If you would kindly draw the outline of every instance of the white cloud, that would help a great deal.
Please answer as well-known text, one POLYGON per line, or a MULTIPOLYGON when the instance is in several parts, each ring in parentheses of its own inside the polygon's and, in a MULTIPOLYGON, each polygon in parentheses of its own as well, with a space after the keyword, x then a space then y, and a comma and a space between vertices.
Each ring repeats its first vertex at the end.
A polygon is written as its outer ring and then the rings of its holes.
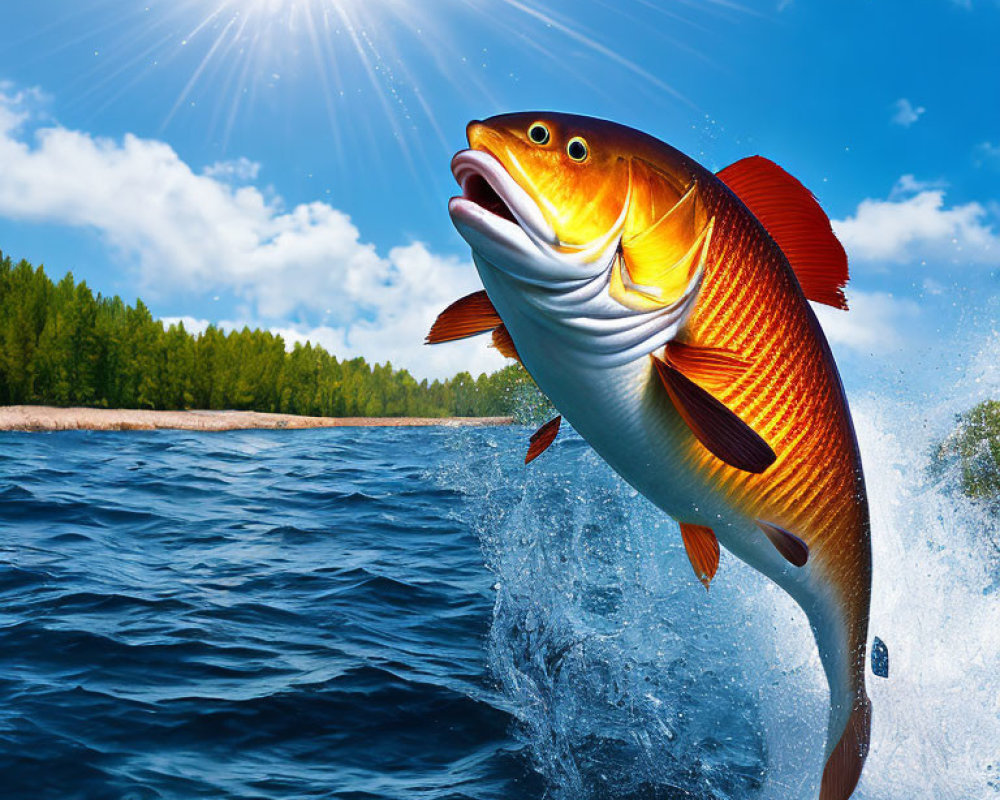
POLYGON ((907 98, 899 98, 893 105, 894 112, 891 121, 895 124, 905 127, 909 127, 919 120, 926 110, 924 107, 920 106, 915 107, 907 98))
POLYGON ((509 362, 488 346, 488 336, 469 341, 430 346, 421 345, 435 315, 455 299, 477 288, 472 267, 456 259, 444 259, 429 252, 422 243, 391 249, 387 261, 391 273, 386 281, 381 274, 354 275, 359 295, 374 292, 383 295, 378 317, 359 320, 348 327, 289 325, 271 329, 291 343, 308 340, 320 344, 335 354, 346 353, 364 356, 370 360, 392 360, 395 366, 404 366, 420 375, 449 376, 459 369, 466 369, 474 374, 499 368, 509 362), (397 356, 404 350, 408 357, 404 362, 397 356), (460 281, 466 285, 460 290, 455 289, 460 281), (447 280, 441 280, 445 273, 451 274, 447 280))
POLYGON ((920 192, 931 190, 943 190, 947 189, 947 183, 942 180, 917 180, 913 174, 905 174, 900 177, 892 188, 889 195, 889 199, 895 201, 908 198, 920 192))
POLYGON ((0 80, 0 136, 11 134, 22 128, 29 119, 42 117, 42 108, 46 105, 46 98, 38 88, 24 89, 16 89, 12 83, 4 80, 0 80))
POLYGON ((1000 167, 1000 143, 994 144, 988 141, 983 141, 976 146, 974 150, 974 163, 976 167, 991 166, 1000 167))
MULTIPOLYGON (((940 281, 940 272, 929 274, 921 266, 939 267, 943 264, 1000 266, 1000 234, 994 229, 989 209, 976 202, 948 207, 945 203, 945 186, 942 182, 917 180, 913 175, 903 175, 885 199, 864 199, 852 216, 831 222, 835 232, 847 250, 855 279, 866 269, 910 264, 916 267, 910 277, 921 286, 926 297, 941 296, 947 289, 940 281)), ((852 290, 847 294, 851 311, 845 313, 825 306, 815 306, 817 314, 833 346, 869 354, 886 355, 912 343, 926 325, 921 316, 923 304, 885 292, 852 290)))
POLYGON ((178 324, 182 324, 186 332, 192 334, 199 334, 205 332, 211 323, 209 320, 196 318, 189 316, 181 316, 179 317, 163 317, 159 319, 165 329, 178 324))
POLYGON ((1000 265, 1000 237, 991 224, 988 211, 983 205, 975 202, 949 207, 944 206, 945 191, 914 180, 913 176, 903 176, 887 200, 867 199, 860 203, 854 215, 842 220, 833 220, 833 227, 852 260, 901 264, 935 260, 958 264, 1000 265))
POLYGON ((928 277, 923 280, 922 284, 922 288, 925 294, 935 296, 943 295, 946 290, 946 286, 933 278, 928 277))
POLYGON ((204 175, 222 181, 227 181, 235 183, 246 183, 256 180, 260 171, 260 164, 243 157, 236 159, 216 162, 203 170, 204 175))
POLYGON ((337 356, 363 355, 370 360, 390 360, 420 376, 443 376, 464 368, 476 372, 502 365, 501 357, 482 343, 424 348, 423 338, 436 314, 456 298, 481 287, 470 261, 436 255, 419 242, 395 248, 383 255, 363 239, 348 215, 320 201, 289 207, 253 185, 236 185, 257 175, 258 165, 245 159, 212 165, 198 174, 167 144, 130 135, 118 140, 99 138, 52 123, 39 126, 37 92, 15 92, 8 83, 0 86, 0 215, 14 220, 60 224, 96 230, 123 261, 138 270, 143 292, 208 294, 227 289, 247 304, 239 313, 264 324, 323 335, 337 356))
POLYGON ((828 339, 834 348, 841 347, 869 354, 884 355, 900 348, 906 344, 904 329, 920 315, 920 307, 915 301, 897 298, 888 293, 876 292, 851 291, 848 295, 850 311, 846 312, 823 305, 813 305, 828 339))

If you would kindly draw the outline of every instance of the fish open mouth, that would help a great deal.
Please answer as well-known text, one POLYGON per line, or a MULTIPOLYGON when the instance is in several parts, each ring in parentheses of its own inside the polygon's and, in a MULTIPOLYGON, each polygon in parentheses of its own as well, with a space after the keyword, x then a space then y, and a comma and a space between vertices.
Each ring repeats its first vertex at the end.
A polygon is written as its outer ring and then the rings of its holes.
POLYGON ((468 173, 462 184, 462 197, 472 202, 494 215, 518 225, 518 220, 504 200, 493 188, 485 177, 476 173, 468 173))
POLYGON ((566 250, 534 198, 512 176, 494 155, 484 150, 468 149, 455 154, 451 165, 455 179, 462 188, 462 195, 449 200, 449 213, 458 231, 472 247, 473 252, 497 268, 527 283, 552 286, 585 281, 609 269, 617 241, 612 235, 588 248, 566 250))
POLYGON ((522 244, 525 236, 539 247, 556 245, 557 239, 554 231, 531 196, 513 179, 501 163, 491 154, 484 151, 471 149, 459 152, 452 160, 452 170, 456 180, 462 188, 462 195, 451 200, 449 208, 456 225, 470 227, 495 239, 522 244))

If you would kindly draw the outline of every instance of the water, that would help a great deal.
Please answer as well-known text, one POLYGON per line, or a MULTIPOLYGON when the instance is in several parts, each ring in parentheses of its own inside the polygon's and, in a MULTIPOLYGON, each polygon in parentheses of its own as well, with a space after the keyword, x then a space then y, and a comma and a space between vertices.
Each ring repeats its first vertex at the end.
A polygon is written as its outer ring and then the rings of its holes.
MULTIPOLYGON (((349 429, 297 432, 0 434, 0 796, 40 798, 510 798, 568 800, 587 798, 816 798, 826 716, 825 684, 803 617, 784 595, 726 553, 710 594, 693 578, 675 527, 626 486, 571 431, 527 469, 521 464, 528 431, 501 429, 349 429)), ((1000 610, 995 523, 985 512, 955 495, 948 475, 929 480, 923 457, 874 404, 861 403, 857 418, 875 514, 876 587, 872 628, 891 648, 892 677, 869 680, 875 711, 872 752, 857 796, 863 799, 1000 797, 1000 610)))

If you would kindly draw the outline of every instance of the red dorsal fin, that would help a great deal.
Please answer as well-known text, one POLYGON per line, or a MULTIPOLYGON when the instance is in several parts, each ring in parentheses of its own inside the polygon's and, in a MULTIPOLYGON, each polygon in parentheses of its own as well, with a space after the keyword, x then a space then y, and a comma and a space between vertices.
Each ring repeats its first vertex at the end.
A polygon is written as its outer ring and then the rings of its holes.
POLYGON ((689 523, 680 523, 682 538, 690 561, 696 576, 708 590, 711 582, 718 568, 720 556, 720 550, 718 540, 712 529, 707 527, 689 523))
POLYGON ((462 339, 490 331, 502 324, 502 320, 494 308, 485 291, 479 291, 464 297, 448 306, 437 318, 425 340, 426 344, 434 344, 462 339))
POLYGON ((666 346, 664 352, 664 360, 691 380, 709 389, 716 390, 729 385, 742 376, 752 365, 752 361, 743 358, 728 350, 691 345, 672 340, 666 346))
POLYGON ((761 473, 775 461, 776 455, 763 439, 722 403, 688 378, 670 364, 655 356, 651 356, 657 373, 673 404, 698 441, 717 457, 733 467, 752 473, 761 473))
POLYGON ((801 538, 777 525, 758 519, 756 523, 766 535, 781 555, 794 566, 801 567, 807 563, 809 556, 809 547, 801 538))
POLYGON ((561 422, 561 416, 557 416, 543 425, 530 437, 528 450, 525 459, 525 464, 529 463, 536 458, 551 445, 559 431, 561 422))
POLYGON ((847 304, 843 290, 849 278, 846 253, 833 232, 828 218, 811 192, 795 178, 771 161, 760 156, 753 156, 736 162, 716 174, 743 202, 762 224, 784 253, 808 299, 846 310, 847 304))
POLYGON ((513 341, 505 325, 502 324, 493 330, 492 339, 492 344, 503 356, 520 361, 520 359, 513 341))

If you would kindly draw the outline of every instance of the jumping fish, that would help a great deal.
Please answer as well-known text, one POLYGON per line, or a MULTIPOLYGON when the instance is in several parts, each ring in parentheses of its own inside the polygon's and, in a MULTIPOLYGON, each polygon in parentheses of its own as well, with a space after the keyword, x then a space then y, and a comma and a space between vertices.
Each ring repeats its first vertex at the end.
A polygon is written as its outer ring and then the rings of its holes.
POLYGON ((871 712, 865 681, 871 578, 870 521, 860 457, 845 394, 830 349, 808 300, 846 309, 847 258, 815 196, 776 164, 759 156, 743 159, 714 174, 669 145, 625 126, 586 117, 540 112, 502 115, 467 126, 469 148, 455 155, 451 167, 463 193, 448 204, 453 223, 470 246, 485 290, 461 299, 440 314, 426 341, 436 344, 490 331, 500 352, 518 359, 560 413, 532 437, 526 461, 534 459, 555 440, 562 416, 630 484, 677 521, 694 572, 707 589, 719 566, 720 544, 789 592, 809 618, 829 685, 830 705, 820 800, 846 800, 856 788, 869 747, 871 712))

